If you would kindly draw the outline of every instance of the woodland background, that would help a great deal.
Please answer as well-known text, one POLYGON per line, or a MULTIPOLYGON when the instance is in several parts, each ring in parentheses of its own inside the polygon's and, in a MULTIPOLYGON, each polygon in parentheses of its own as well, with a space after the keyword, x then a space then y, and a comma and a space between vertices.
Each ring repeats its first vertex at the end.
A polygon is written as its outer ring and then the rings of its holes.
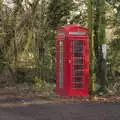
POLYGON ((0 0, 0 87, 12 86, 16 86, 18 84, 26 84, 29 86, 33 85, 36 89, 47 88, 54 88, 55 80, 55 50, 56 52, 55 43, 55 39, 56 29, 60 26, 68 24, 79 24, 86 27, 91 26, 93 41, 94 39, 94 48, 92 48, 91 52, 95 51, 93 57, 94 61, 91 63, 94 67, 92 70, 92 78, 95 82, 96 87, 95 91, 99 91, 102 85, 107 89, 108 93, 116 95, 120 93, 120 0, 100 0, 103 2, 101 3, 97 0, 90 0, 91 2, 84 0, 4 0, 0 0), (100 69, 101 64, 100 60, 99 49, 100 39, 107 45, 107 58, 105 62, 106 67, 105 70, 107 71, 105 75, 101 75, 104 73, 100 73, 100 69), (105 76, 107 79, 102 78, 101 76, 105 76), (100 24, 100 19, 102 21, 100 24), (91 20, 87 18, 91 18, 91 20))

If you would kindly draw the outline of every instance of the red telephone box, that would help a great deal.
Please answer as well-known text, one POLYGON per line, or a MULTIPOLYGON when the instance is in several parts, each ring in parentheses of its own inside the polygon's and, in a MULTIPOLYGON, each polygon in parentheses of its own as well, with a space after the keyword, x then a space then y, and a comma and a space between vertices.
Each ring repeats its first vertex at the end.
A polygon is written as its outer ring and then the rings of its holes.
POLYGON ((57 30, 56 41, 56 91, 58 95, 67 96, 88 96, 89 94, 89 44, 88 33, 88 29, 80 26, 78 25, 68 25, 61 27, 57 30))

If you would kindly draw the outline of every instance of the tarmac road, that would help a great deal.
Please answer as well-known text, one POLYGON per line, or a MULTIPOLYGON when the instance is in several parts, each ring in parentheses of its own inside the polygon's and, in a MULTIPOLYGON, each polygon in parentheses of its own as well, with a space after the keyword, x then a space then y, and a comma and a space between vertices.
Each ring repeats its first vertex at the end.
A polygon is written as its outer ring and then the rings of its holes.
POLYGON ((71 103, 63 104, 65 103, 59 104, 44 104, 24 106, 14 107, 6 107, 4 108, 0 107, 0 120, 120 120, 120 103, 98 103, 86 102, 82 102, 78 103, 71 103))

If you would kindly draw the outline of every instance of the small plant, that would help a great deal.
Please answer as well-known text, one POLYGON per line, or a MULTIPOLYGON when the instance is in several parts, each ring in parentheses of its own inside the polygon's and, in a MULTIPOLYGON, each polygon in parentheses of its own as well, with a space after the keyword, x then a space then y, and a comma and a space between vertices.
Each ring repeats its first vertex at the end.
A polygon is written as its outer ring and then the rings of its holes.
POLYGON ((34 89, 38 91, 41 91, 41 94, 45 96, 54 96, 55 92, 55 84, 49 83, 40 79, 41 78, 35 77, 35 81, 34 79, 35 82, 33 86, 34 89))
POLYGON ((34 86, 36 88, 44 89, 46 84, 46 81, 42 81, 40 78, 36 77, 35 78, 34 83, 35 81, 34 86))

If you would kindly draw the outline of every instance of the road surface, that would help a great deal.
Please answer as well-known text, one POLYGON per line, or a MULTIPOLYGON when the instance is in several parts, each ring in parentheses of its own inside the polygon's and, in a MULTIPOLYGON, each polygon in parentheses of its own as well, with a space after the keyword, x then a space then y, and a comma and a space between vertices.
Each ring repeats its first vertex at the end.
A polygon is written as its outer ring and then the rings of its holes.
POLYGON ((120 103, 103 103, 85 102, 78 102, 76 103, 70 103, 64 104, 66 103, 56 104, 49 104, 51 103, 45 104, 27 105, 17 106, 11 107, 13 106, 5 107, 0 107, 0 120, 120 120, 120 103))

